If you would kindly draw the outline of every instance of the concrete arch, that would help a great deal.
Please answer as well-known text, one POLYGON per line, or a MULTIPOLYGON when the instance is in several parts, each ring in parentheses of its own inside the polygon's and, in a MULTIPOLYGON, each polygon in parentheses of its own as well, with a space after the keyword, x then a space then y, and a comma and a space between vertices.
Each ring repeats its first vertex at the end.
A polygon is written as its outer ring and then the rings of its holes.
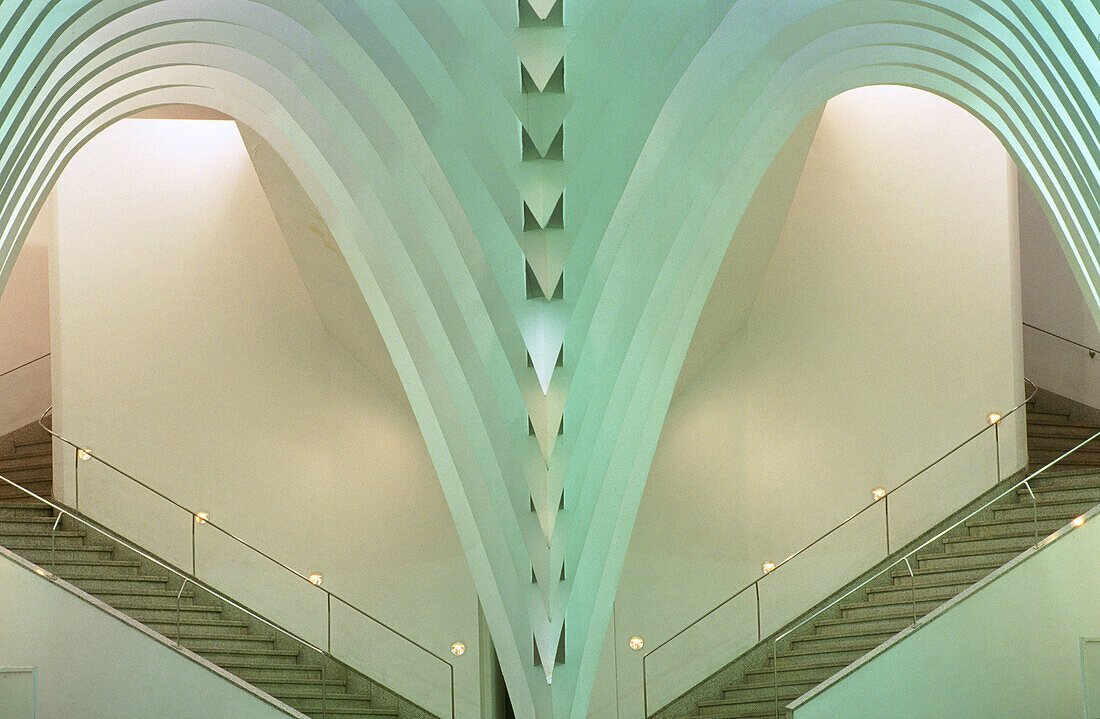
MULTIPOLYGON (((36 86, 6 119, 3 256, 13 258, 42 200, 70 156, 95 133, 117 119, 158 103, 192 101, 223 110, 259 131, 285 154, 330 224, 394 357, 450 502, 467 531, 459 530, 495 631, 521 633, 525 641, 502 642, 502 654, 527 643, 526 607, 517 578, 531 572, 523 550, 537 530, 518 526, 517 517, 526 519, 527 494, 511 496, 498 457, 510 461, 509 440, 522 425, 523 405, 514 382, 496 385, 488 378, 511 373, 503 345, 523 346, 493 274, 463 271, 488 262, 460 206, 412 116, 378 67, 372 64, 377 93, 349 93, 347 103, 333 91, 333 68, 326 78, 302 58, 322 49, 315 35, 302 32, 302 45, 282 44, 270 27, 246 27, 247 15, 231 17, 249 3, 218 3, 197 20, 187 14, 203 3, 136 3, 93 23, 92 11, 106 11, 106 3, 93 3, 62 31, 80 37, 51 63, 44 57, 31 65, 42 69, 42 77, 22 83, 36 86), (502 420, 497 402, 513 407, 514 420, 502 420), (499 536, 486 547, 478 523, 499 536), (464 487, 459 475, 480 479, 481 486, 464 487), (166 7, 182 6, 174 19, 166 20, 166 7), (78 33, 81 19, 91 22, 92 32, 78 33), (481 311, 458 312, 471 303, 481 311)), ((518 655, 505 665, 508 673, 531 662, 518 655)), ((508 677, 519 688, 528 685, 523 674, 508 677)))
POLYGON ((252 125, 285 154, 327 218, 387 341, 429 447, 483 603, 518 716, 584 717, 623 559, 661 425, 696 321, 736 223, 773 156, 798 120, 833 94, 862 84, 903 83, 931 90, 968 108, 997 132, 1048 202, 1098 314, 1100 186, 1097 181, 1096 11, 1065 0, 728 0, 706 3, 693 15, 673 3, 660 11, 629 1, 564 0, 568 69, 565 236, 576 243, 566 260, 566 298, 552 319, 525 298, 520 231, 526 176, 519 154, 517 121, 526 113, 516 77, 515 6, 503 2, 280 0, 96 0, 45 5, 25 0, 0 10, 0 197, 0 283, 37 206, 69 152, 113 118, 168 100, 201 100, 252 125), (541 397, 524 364, 546 322, 561 322, 568 352, 562 448, 535 473, 538 452, 526 432, 530 404, 541 397), (545 526, 531 511, 538 471, 564 486, 566 510, 545 526), (551 657, 564 630, 566 657, 558 669, 535 667, 535 654, 551 657))

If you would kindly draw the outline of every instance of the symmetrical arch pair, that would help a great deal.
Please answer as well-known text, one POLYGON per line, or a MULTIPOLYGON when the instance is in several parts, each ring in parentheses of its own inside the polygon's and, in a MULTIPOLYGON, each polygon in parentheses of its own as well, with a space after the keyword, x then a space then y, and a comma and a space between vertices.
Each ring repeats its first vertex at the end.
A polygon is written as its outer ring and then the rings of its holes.
POLYGON ((184 102, 220 109, 259 132, 282 154, 327 221, 379 325, 425 438, 485 609, 517 716, 563 719, 585 716, 627 544, 666 410, 699 314, 737 223, 765 170, 799 120, 834 95, 857 86, 891 83, 927 89, 967 108, 1000 137, 1047 205, 1094 313, 1100 310, 1098 247, 1098 11, 1093 5, 1067 0, 734 0, 656 5, 619 0, 325 0, 12 0, 0 9, 0 287, 43 199, 68 158, 96 132, 120 117, 157 104, 184 102), (541 43, 565 48, 563 114, 563 299, 551 310, 524 291, 524 196, 534 180, 522 160, 520 129, 531 102, 521 83, 523 52, 537 54, 541 43), (565 349, 549 390, 566 418, 552 455, 541 456, 527 432, 533 394, 538 390, 527 365, 549 336, 565 349), (526 11, 548 19, 561 9, 562 29, 534 38, 517 24, 526 11), (554 665, 564 632, 564 662, 554 665))

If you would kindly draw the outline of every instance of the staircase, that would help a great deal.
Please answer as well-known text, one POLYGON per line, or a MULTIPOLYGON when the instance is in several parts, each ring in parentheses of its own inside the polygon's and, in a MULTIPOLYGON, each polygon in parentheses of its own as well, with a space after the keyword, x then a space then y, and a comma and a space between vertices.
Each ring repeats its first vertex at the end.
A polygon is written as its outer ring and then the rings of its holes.
MULTIPOLYGON (((331 719, 379 719, 386 716, 419 719, 431 716, 346 666, 305 647, 218 598, 189 583, 180 596, 181 579, 129 549, 65 516, 54 533, 56 514, 52 508, 29 500, 27 496, 4 482, 0 487, 0 544, 141 623, 222 668, 308 717, 331 719), (177 596, 181 598, 177 623, 177 596)), ((52 472, 50 436, 35 425, 0 439, 0 474, 43 497, 52 495, 52 472)))
MULTIPOLYGON (((48 498, 52 496, 52 444, 50 435, 35 422, 0 438, 0 475, 5 477, 40 496, 48 498)), ((26 501, 27 495, 4 483, 0 483, 0 502, 15 501, 26 501)))
MULTIPOLYGON (((773 662, 770 643, 765 640, 767 652, 756 651, 721 671, 705 684, 720 686, 720 695, 698 701, 700 687, 694 690, 694 710, 685 707, 688 695, 655 714, 663 719, 706 717, 714 719, 760 719, 776 717, 776 676, 781 716, 787 716, 783 707, 874 649, 1035 544, 1036 537, 1031 496, 1022 487, 916 555, 914 586, 904 565, 895 568, 888 576, 857 592, 781 642, 773 662), (717 685, 713 683, 718 676, 727 680, 717 685)), ((1038 537, 1043 538, 1100 503, 1100 439, 1092 451, 1085 447, 1057 466, 1066 468, 1048 472, 1033 483, 1038 517, 1038 537)), ((1049 403, 1050 393, 1042 393, 1027 411, 1029 465, 1033 472, 1100 430, 1100 420, 1081 416, 1082 412, 1061 402, 1049 403)))

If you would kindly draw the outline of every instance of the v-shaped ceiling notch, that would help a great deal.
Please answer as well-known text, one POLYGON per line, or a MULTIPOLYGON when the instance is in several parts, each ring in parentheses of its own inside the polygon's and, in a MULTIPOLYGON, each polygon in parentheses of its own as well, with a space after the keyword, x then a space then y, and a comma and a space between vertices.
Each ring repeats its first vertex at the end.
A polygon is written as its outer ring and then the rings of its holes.
POLYGON ((545 149, 539 148, 527 129, 521 126, 522 142, 522 160, 527 161, 538 161, 542 160, 555 161, 562 161, 564 157, 564 124, 563 124, 545 149))
POLYGON ((534 269, 529 262, 526 265, 526 298, 529 300, 537 299, 552 300, 564 299, 564 275, 558 275, 557 282, 552 293, 547 294, 541 280, 534 269))
POLYGON ((550 73, 544 76, 541 83, 537 81, 525 63, 521 62, 520 68, 521 72, 521 85, 523 93, 539 93, 562 94, 566 93, 565 82, 565 60, 563 55, 550 73))
POLYGON ((552 26, 561 27, 563 23, 563 0, 518 0, 518 27, 529 27, 552 26))
POLYGON ((564 192, 558 198, 548 216, 541 220, 536 216, 536 212, 526 200, 523 203, 524 216, 523 221, 523 231, 527 232, 545 229, 564 229, 564 192))

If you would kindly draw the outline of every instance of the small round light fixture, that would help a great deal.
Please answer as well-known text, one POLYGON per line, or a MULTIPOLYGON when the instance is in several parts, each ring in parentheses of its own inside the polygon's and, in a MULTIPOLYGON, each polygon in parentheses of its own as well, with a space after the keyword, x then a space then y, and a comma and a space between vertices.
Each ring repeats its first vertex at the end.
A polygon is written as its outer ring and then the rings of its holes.
POLYGON ((886 496, 886 492, 883 488, 879 487, 872 490, 872 494, 873 500, 877 502, 882 499, 886 496))
POLYGON ((86 448, 79 448, 77 451, 77 455, 80 460, 85 461, 91 458, 92 454, 90 449, 86 448))
POLYGON ((767 575, 771 573, 776 567, 775 563, 770 561, 763 563, 762 568, 763 574, 767 575))
POLYGON ((1002 418, 1001 414, 995 412, 991 412, 987 418, 989 424, 992 425, 996 424, 1000 422, 1002 418))
POLYGON ((1081 515, 1073 519, 1070 523, 1075 527, 1081 527, 1085 522, 1085 516, 1081 515))
POLYGON ((451 653, 456 656, 461 656, 466 652, 466 647, 464 643, 460 642, 456 642, 451 645, 451 653))
POLYGON ((631 650, 637 651, 641 650, 644 646, 644 641, 640 636, 635 636, 629 639, 629 646, 631 650))
POLYGON ((319 586, 323 583, 323 575, 319 573, 313 573, 308 576, 308 580, 314 585, 319 586))
POLYGON ((194 515, 194 520, 196 524, 206 524, 209 519, 209 514, 205 512, 199 512, 194 515))

